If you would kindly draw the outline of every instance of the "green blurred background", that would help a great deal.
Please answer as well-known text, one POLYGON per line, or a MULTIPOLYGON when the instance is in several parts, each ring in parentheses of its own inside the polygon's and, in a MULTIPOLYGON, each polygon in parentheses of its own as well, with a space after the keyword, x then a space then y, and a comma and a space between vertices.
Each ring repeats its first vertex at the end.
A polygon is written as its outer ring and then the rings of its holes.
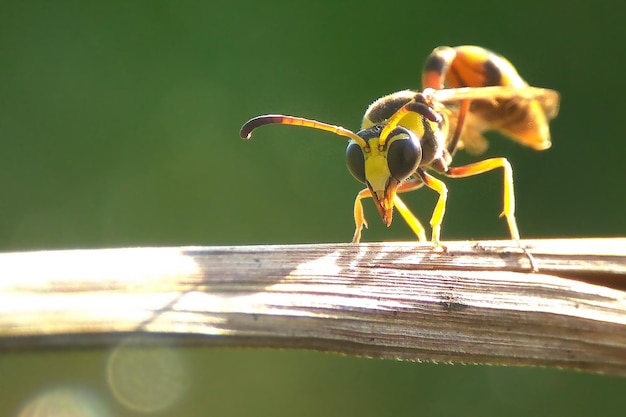
MULTIPOLYGON (((238 139, 239 126, 250 117, 265 113, 285 113, 305 116, 357 129, 364 109, 375 98, 400 89, 419 88, 422 61, 435 46, 469 44, 485 46, 509 58, 529 83, 562 92, 561 114, 552 124, 553 148, 540 154, 498 137, 493 139, 487 155, 506 155, 515 170, 518 221, 523 237, 624 236, 626 203, 623 181, 625 90, 623 24, 626 4, 608 1, 403 1, 398 2, 352 1, 123 1, 42 1, 0 2, 0 251, 139 246, 347 242, 353 234, 352 203, 360 185, 347 172, 344 161, 345 140, 322 132, 281 126, 264 128, 250 143, 238 139)), ((159 415, 276 416, 491 416, 624 415, 626 380, 555 370, 421 364, 359 359, 317 353, 243 350, 180 349, 191 382, 182 400, 159 415)), ((46 389, 70 386, 88 390, 114 415, 135 415, 114 400, 104 381, 106 351, 55 353, 5 353, 0 356, 0 415, 18 415, 20 408, 46 389)), ((501 175, 495 173, 447 182, 450 192, 443 239, 507 238, 506 223, 497 217, 501 209, 501 175)), ((414 239, 400 218, 388 229, 382 225, 371 202, 365 204, 371 228, 364 233, 364 241, 414 239)), ((422 190, 406 196, 406 201, 426 224, 437 197, 433 192, 422 190)), ((459 153, 456 165, 472 160, 459 153)))

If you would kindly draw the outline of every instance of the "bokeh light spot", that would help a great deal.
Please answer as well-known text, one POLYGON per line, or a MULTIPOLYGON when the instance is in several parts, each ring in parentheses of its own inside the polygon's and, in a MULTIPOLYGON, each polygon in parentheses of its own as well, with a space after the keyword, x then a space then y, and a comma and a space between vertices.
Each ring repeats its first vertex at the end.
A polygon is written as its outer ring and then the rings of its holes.
POLYGON ((153 413, 160 412, 171 407, 177 403, 188 389, 190 376, 177 350, 173 348, 135 339, 132 339, 124 342, 114 349, 108 359, 107 366, 107 382, 116 400, 130 410, 146 413, 153 413))

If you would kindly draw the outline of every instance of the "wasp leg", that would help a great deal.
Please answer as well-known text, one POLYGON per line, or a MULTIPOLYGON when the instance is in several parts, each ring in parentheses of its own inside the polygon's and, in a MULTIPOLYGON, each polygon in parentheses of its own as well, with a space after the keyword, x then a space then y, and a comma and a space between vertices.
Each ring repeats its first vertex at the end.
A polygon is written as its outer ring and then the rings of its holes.
POLYGON ((497 168, 503 168, 504 172, 504 207, 500 217, 504 216, 506 218, 511 236, 511 238, 519 243, 520 237, 515 217, 515 203, 513 183, 512 169, 509 161, 505 158, 493 158, 459 167, 451 167, 443 174, 449 177, 458 178, 476 175, 490 171, 497 168))
POLYGON ((367 222, 364 216, 363 208, 361 200, 368 197, 372 197, 370 190, 367 187, 358 193, 355 199, 354 208, 354 212, 355 230, 353 238, 352 243, 360 243, 361 233, 363 227, 367 228, 368 226, 367 222))
POLYGON ((421 169, 418 169, 417 172, 424 184, 438 193, 439 197, 431 218, 430 222, 432 229, 432 241, 436 247, 440 247, 440 242, 441 226, 445 212, 448 190, 444 183, 438 179, 429 175, 421 169))
MULTIPOLYGON (((396 194, 394 197, 393 204, 401 215, 407 224, 415 234, 420 242, 426 241, 425 229, 419 220, 396 194)), ((397 193, 412 191, 421 187, 425 184, 420 179, 412 178, 397 188, 397 193)))
POLYGON ((469 112, 470 104, 471 102, 468 100, 463 100, 461 103, 454 133, 447 147, 448 152, 452 155, 456 152, 462 132, 466 114, 469 112))
MULTIPOLYGON (((394 205, 405 221, 411 229, 416 235, 419 241, 426 241, 425 230, 418 218, 412 213, 400 198, 396 195, 393 201, 394 205)), ((361 200, 364 198, 372 197, 370 190, 367 187, 358 193, 355 199, 354 212, 355 230, 352 242, 359 243, 363 227, 367 228, 368 224, 365 218, 361 200)), ((396 192, 399 193, 411 191, 419 188, 423 186, 423 181, 416 179, 411 179, 399 186, 396 192)))

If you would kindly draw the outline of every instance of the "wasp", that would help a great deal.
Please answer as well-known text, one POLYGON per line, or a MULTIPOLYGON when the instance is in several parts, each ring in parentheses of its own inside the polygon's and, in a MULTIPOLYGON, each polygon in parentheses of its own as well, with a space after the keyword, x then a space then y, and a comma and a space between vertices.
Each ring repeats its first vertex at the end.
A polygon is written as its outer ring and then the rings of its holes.
POLYGON ((552 146, 548 122, 558 114, 559 94, 553 90, 529 86, 509 61, 498 54, 477 46, 437 47, 426 59, 422 75, 422 91, 404 90, 379 98, 367 108, 359 131, 355 133, 345 128, 306 118, 273 114, 254 117, 244 124, 240 131, 241 138, 248 139, 256 128, 270 124, 296 125, 330 132, 349 139, 346 154, 347 167, 353 176, 367 186, 357 194, 354 205, 355 230, 352 242, 360 242, 362 229, 367 226, 362 204, 363 199, 372 198, 384 224, 390 226, 394 207, 398 211, 421 242, 426 240, 425 228, 398 195, 426 186, 439 194, 430 220, 432 242, 439 247, 448 191, 445 184, 431 173, 453 178, 468 177, 501 168, 504 176, 502 216, 506 218, 511 238, 519 243, 520 236, 515 216, 515 203, 511 163, 504 157, 489 158, 462 166, 450 166, 455 152, 463 148, 471 154, 479 154, 485 151, 488 145, 483 133, 487 131, 495 131, 535 150, 544 150, 552 146))

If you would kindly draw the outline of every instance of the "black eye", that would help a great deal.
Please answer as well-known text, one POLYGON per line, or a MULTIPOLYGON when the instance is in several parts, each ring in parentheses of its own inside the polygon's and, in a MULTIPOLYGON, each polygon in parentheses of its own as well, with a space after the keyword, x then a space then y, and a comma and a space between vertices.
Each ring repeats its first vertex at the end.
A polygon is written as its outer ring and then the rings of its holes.
POLYGON ((398 138, 390 143, 387 152, 387 162, 390 173, 396 179, 401 181, 409 177, 418 167, 422 157, 422 152, 420 144, 416 137, 402 128, 404 134, 409 134, 408 138, 398 138))
POLYGON ((364 155, 362 150, 360 146, 355 142, 351 141, 348 145, 346 152, 346 160, 347 166, 352 175, 361 183, 365 183, 365 172, 364 155))

